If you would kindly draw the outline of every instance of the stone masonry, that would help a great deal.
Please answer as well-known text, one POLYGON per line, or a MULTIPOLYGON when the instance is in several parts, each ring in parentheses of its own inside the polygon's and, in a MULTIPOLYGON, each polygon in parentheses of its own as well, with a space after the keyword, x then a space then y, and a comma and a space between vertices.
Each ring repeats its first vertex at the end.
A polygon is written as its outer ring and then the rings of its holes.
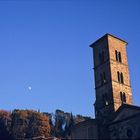
POLYGON ((126 52, 126 48, 127 42, 124 41, 112 35, 108 34, 107 34, 89 46, 93 48, 94 64, 95 85, 96 94, 95 111, 96 118, 97 117, 106 117, 109 115, 108 114, 112 113, 118 109, 122 104, 122 103, 131 104, 132 104, 132 93, 130 83, 130 79, 128 65, 127 57, 126 52))

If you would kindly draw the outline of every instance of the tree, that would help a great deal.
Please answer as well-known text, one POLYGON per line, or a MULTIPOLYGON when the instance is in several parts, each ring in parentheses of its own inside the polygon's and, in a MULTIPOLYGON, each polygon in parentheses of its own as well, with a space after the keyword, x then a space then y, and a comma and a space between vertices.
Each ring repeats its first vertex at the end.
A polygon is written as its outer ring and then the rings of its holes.
POLYGON ((0 110, 0 139, 5 140, 12 140, 10 133, 10 132, 9 129, 10 131, 11 122, 11 118, 10 117, 11 113, 3 110, 0 110))
POLYGON ((50 129, 49 120, 47 116, 35 111, 29 110, 15 110, 14 112, 13 110, 12 117, 12 135, 14 139, 20 139, 18 138, 22 139, 36 137, 40 136, 49 137, 50 135, 50 129))
POLYGON ((49 137, 50 135, 50 131, 51 131, 49 122, 49 118, 45 115, 44 114, 33 111, 29 113, 28 117, 29 121, 28 134, 29 135, 31 135, 31 137, 35 137, 40 136, 49 137))

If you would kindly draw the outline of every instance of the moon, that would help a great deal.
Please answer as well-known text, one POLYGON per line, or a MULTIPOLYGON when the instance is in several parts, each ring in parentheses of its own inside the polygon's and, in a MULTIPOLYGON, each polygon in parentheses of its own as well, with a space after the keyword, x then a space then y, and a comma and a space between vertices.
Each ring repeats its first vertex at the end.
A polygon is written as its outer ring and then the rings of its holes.
POLYGON ((30 90, 31 92, 32 88, 31 86, 30 86, 28 86, 28 90, 30 90))

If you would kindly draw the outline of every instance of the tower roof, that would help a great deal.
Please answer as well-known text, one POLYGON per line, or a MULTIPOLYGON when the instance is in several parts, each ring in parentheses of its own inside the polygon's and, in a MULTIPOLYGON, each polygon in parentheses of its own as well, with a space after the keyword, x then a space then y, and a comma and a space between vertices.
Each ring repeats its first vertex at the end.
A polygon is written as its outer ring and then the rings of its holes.
POLYGON ((106 38, 107 40, 109 35, 110 36, 119 40, 125 43, 127 44, 125 45, 129 44, 127 42, 115 36, 108 33, 106 33, 106 34, 91 44, 91 45, 89 46, 93 48, 95 44, 102 40, 106 38))

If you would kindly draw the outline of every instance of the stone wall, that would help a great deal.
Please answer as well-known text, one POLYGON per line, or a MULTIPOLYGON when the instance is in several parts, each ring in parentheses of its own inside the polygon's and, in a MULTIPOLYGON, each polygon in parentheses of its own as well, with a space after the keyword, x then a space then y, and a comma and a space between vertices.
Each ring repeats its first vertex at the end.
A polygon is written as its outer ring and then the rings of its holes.
POLYGON ((122 103, 120 97, 120 92, 125 92, 126 98, 126 103, 128 104, 132 104, 132 93, 130 83, 130 77, 129 73, 127 57, 126 48, 126 43, 122 41, 111 36, 108 36, 109 53, 110 57, 110 67, 111 71, 112 87, 113 91, 114 107, 115 111, 120 107, 122 103), (123 78, 124 83, 122 84, 118 82, 118 77, 117 73, 118 71, 123 73, 123 78), (116 62, 116 57, 115 50, 116 50, 121 53, 121 58, 122 62, 121 63, 117 61, 116 62))

